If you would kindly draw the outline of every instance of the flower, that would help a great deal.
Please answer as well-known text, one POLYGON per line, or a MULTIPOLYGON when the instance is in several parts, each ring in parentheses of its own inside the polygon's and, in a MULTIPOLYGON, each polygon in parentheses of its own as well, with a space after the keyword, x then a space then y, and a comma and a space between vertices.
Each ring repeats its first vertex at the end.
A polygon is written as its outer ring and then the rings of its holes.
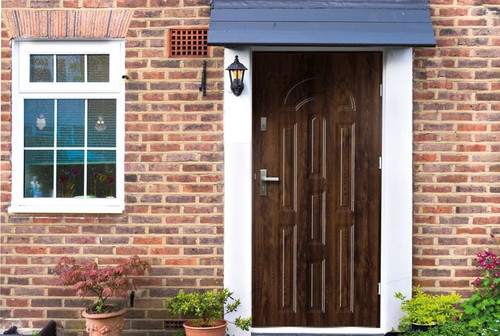
POLYGON ((114 169, 110 169, 109 167, 104 167, 96 166, 89 172, 89 185, 88 189, 91 196, 100 198, 101 197, 114 197, 115 193, 115 184, 114 186, 115 178, 115 174, 114 169))
POLYGON ((70 198, 74 196, 75 191, 78 192, 77 187, 82 181, 77 181, 77 177, 79 174, 79 168, 74 167, 68 170, 64 168, 61 169, 61 173, 58 179, 57 196, 58 197, 70 198))

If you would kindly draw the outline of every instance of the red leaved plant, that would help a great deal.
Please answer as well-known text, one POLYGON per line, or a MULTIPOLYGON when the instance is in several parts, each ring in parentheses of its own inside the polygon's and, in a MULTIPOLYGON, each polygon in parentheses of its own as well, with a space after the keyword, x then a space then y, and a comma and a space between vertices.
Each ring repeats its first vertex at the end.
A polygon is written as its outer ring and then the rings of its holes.
POLYGON ((137 280, 129 276, 141 276, 152 270, 148 261, 142 261, 138 256, 134 256, 114 266, 111 266, 99 268, 96 262, 90 261, 77 263, 73 257, 62 257, 56 266, 56 273, 60 280, 60 284, 66 286, 71 286, 76 290, 76 294, 81 297, 85 297, 91 295, 97 295, 97 300, 90 306, 85 311, 90 314, 108 313, 122 309, 124 305, 112 304, 105 303, 109 297, 116 297, 127 298, 128 291, 137 289, 137 280))

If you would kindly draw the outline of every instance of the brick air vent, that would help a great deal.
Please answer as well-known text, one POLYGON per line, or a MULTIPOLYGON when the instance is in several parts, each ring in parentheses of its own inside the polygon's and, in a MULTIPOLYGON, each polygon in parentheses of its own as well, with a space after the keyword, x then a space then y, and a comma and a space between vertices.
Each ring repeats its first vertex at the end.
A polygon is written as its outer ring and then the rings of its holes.
POLYGON ((164 329, 169 330, 178 330, 183 328, 183 323, 186 321, 184 320, 164 320, 163 323, 164 329))
POLYGON ((183 57, 204 56, 208 56, 208 47, 207 43, 208 31, 206 28, 198 29, 171 29, 169 32, 169 55, 173 57, 183 57))

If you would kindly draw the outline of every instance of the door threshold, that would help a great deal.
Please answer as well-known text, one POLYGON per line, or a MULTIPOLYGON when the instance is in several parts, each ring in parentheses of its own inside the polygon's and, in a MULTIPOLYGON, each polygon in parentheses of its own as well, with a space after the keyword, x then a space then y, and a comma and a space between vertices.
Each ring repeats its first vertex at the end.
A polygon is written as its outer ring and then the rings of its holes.
POLYGON ((321 332, 317 333, 299 333, 301 332, 293 333, 258 333, 252 332, 251 334, 255 336, 320 336, 324 335, 327 336, 376 336, 393 335, 393 333, 386 334, 382 333, 371 333, 369 334, 365 333, 361 334, 359 333, 331 332, 325 333, 321 332))
POLYGON ((336 336, 376 336, 395 335, 388 332, 388 334, 379 328, 355 327, 332 327, 328 328, 314 327, 263 327, 261 328, 252 328, 250 333, 254 336, 319 336, 323 335, 336 336))

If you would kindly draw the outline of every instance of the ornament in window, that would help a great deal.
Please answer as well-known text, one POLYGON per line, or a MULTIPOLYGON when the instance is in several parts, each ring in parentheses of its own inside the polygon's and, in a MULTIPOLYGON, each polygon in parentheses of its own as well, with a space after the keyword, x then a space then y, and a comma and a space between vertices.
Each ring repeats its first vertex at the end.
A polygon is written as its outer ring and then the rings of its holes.
POLYGON ((96 122, 95 128, 97 132, 101 133, 105 131, 107 127, 106 126, 104 120, 102 116, 98 116, 98 120, 96 122))
POLYGON ((38 180, 38 178, 37 176, 33 176, 32 179, 31 183, 30 181, 32 196, 35 198, 42 197, 43 195, 41 189, 42 186, 41 185, 38 180))
POLYGON ((41 131, 42 130, 46 127, 46 121, 44 115, 45 114, 39 114, 37 118, 36 123, 37 128, 41 131))

